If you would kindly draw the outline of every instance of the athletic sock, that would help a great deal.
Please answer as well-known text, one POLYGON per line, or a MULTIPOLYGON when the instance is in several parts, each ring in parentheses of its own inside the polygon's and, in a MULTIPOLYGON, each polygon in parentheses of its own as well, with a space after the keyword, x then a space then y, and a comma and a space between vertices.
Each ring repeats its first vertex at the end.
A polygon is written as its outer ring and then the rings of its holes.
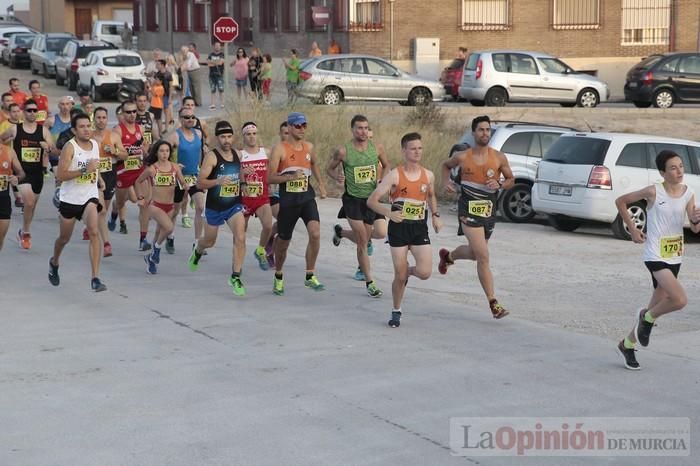
POLYGON ((111 218, 113 221, 117 219, 118 215, 118 212, 111 212, 111 218))
POLYGON ((306 271, 306 280, 310 280, 313 277, 314 273, 313 271, 306 271))
POLYGON ((279 280, 282 280, 283 278, 283 273, 281 272, 275 272, 275 278, 279 280))
POLYGON ((120 220, 120 226, 123 225, 127 224, 126 223, 125 220, 120 220))
POLYGON ((623 344, 626 349, 634 349, 635 343, 631 341, 628 337, 625 337, 624 342, 623 344))
POLYGON ((147 233, 148 232, 145 232, 141 231, 140 234, 140 241, 144 241, 146 239, 147 233))
POLYGON ((366 287, 367 287, 374 281, 366 281, 366 287))
POLYGON ((154 239, 154 244, 155 246, 153 247, 157 247, 159 249, 162 247, 163 241, 162 241, 158 243, 157 244, 155 240, 154 239))
POLYGON ((240 274, 242 273, 238 272, 232 272, 231 276, 233 279, 238 278, 240 278, 240 274))
POLYGON ((650 311, 646 311, 644 315, 644 320, 649 323, 654 323, 655 321, 655 319, 651 316, 650 311))

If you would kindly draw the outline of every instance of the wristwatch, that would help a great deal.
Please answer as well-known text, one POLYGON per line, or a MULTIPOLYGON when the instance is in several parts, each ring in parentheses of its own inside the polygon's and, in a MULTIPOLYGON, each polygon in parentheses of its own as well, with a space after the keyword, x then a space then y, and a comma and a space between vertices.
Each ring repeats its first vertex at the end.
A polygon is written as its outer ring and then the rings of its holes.
POLYGON ((84 166, 80 168, 80 170, 82 174, 86 174, 87 172, 87 166, 84 166))

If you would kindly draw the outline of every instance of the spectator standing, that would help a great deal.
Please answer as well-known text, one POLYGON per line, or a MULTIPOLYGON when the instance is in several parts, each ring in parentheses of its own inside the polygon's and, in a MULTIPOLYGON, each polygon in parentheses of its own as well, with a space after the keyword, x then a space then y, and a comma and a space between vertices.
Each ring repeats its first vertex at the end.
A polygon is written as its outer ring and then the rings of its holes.
POLYGON ((249 59, 244 49, 243 48, 239 48, 233 61, 230 65, 234 70, 234 77, 236 82, 237 94, 238 98, 242 98, 245 97, 244 89, 247 83, 248 75, 248 63, 249 59))
POLYGON ((164 131, 162 119, 164 104, 165 89, 163 83, 163 74, 157 73, 154 78, 153 84, 151 87, 151 99, 149 111, 153 114, 158 126, 159 134, 162 134, 164 131))
POLYGON ((342 51, 340 45, 334 40, 336 39, 331 39, 331 40, 328 47, 328 54, 338 54, 342 53, 342 51))
POLYGON ((123 48, 127 50, 131 50, 133 42, 133 32, 129 26, 129 25, 126 21, 120 34, 122 40, 122 44, 123 48))
POLYGON ((152 60, 147 63, 145 70, 145 74, 148 79, 150 84, 152 79, 158 70, 157 62, 163 58, 162 53, 160 49, 157 48, 153 50, 152 56, 152 60))
POLYGON ((209 108, 213 111, 216 107, 215 101, 217 90, 219 98, 220 108, 224 109, 224 81, 223 77, 224 71, 224 53, 222 50, 222 44, 219 42, 214 42, 213 47, 213 51, 207 56, 207 63, 209 70, 209 83, 211 94, 211 103, 209 108))
POLYGON ((270 100, 271 85, 272 79, 272 67, 271 63, 272 59, 270 54, 265 54, 263 58, 264 58, 263 63, 261 67, 261 72, 260 77, 262 85, 262 93, 266 101, 269 102, 270 100))
POLYGON ((317 57, 322 55, 322 51, 319 47, 317 42, 315 40, 311 45, 311 49, 309 53, 309 58, 317 57))
MULTIPOLYGON (((166 60, 160 59, 157 64, 157 71, 155 76, 159 76, 163 86, 164 93, 163 98, 163 111, 165 118, 165 127, 166 129, 173 124, 171 96, 173 84, 173 74, 168 68, 166 60)), ((158 128, 162 130, 162 126, 158 128)))
POLYGON ((193 53, 198 61, 200 60, 200 54, 197 50, 197 47, 195 43, 194 42, 190 42, 188 45, 189 51, 193 53))
POLYGON ((200 70, 200 66, 195 54, 191 51, 188 46, 183 46, 181 50, 184 57, 184 61, 181 66, 184 76, 186 73, 190 94, 195 101, 195 105, 197 106, 201 105, 201 98, 200 91, 201 93, 200 70))
POLYGON ((296 90, 298 86, 300 61, 298 58, 296 49, 291 49, 290 60, 288 61, 283 58, 283 62, 286 69, 286 82, 288 97, 288 105, 294 104, 296 100, 296 90))
POLYGON ((261 81, 260 74, 263 60, 259 48, 253 48, 251 51, 251 57, 249 57, 248 66, 248 76, 252 93, 254 97, 258 99, 262 97, 261 90, 261 81))
POLYGON ((465 47, 459 47, 457 53, 456 57, 457 59, 466 60, 468 53, 468 49, 465 47))

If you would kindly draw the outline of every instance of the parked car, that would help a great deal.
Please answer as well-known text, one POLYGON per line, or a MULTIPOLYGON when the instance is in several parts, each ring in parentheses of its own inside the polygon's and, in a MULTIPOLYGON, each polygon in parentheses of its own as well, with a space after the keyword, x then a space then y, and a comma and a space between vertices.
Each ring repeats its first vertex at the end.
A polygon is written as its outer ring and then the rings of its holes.
POLYGON ((66 42, 75 37, 71 34, 63 33, 48 33, 46 34, 38 34, 35 38, 30 51, 30 69, 33 75, 39 73, 48 78, 55 76, 55 60, 57 53, 62 50, 66 42))
POLYGON ((102 100, 103 96, 116 94, 122 78, 140 79, 145 80, 145 67, 140 55, 136 52, 119 49, 106 49, 89 52, 83 64, 78 70, 78 89, 88 89, 91 97, 94 102, 102 100))
POLYGON ((591 75, 578 72, 557 58, 542 53, 525 51, 503 50, 499 51, 478 51, 470 54, 465 65, 459 92, 460 97, 470 101, 474 105, 504 106, 508 102, 529 102, 558 103, 564 106, 596 107, 599 103, 607 101, 610 96, 610 91, 606 83, 591 75))
MULTIPOLYGON (((108 42, 119 48, 124 48, 124 44, 122 42, 121 34, 124 29, 124 21, 106 20, 98 20, 93 24, 92 35, 93 40, 108 42)), ((129 26, 133 31, 133 25, 129 22, 129 26)))
POLYGON ((446 94, 451 96, 455 100, 459 100, 459 87, 461 83, 465 60, 460 58, 456 58, 445 68, 443 70, 440 77, 440 81, 444 86, 446 94))
MULTIPOLYGON (((615 203, 617 197, 663 180, 655 165, 656 155, 663 150, 672 150, 681 156, 685 167, 684 182, 696 191, 700 190, 700 142, 638 134, 604 133, 568 133, 561 136, 548 150, 539 165, 533 192, 533 206, 536 211, 548 214, 551 225, 562 231, 573 231, 580 226, 583 220, 591 220, 610 224, 614 235, 622 239, 630 239, 629 231, 619 215, 615 203)), ((627 207, 638 229, 646 229, 646 206, 642 201, 627 207)))
MULTIPOLYGON (((542 156, 561 134, 576 130, 573 128, 536 123, 519 122, 493 121, 491 127, 491 138, 489 146, 505 153, 515 178, 515 186, 499 194, 499 206, 501 213, 511 221, 520 223, 532 219, 536 213, 532 206, 531 197, 531 188, 535 180, 536 171, 542 156)), ((469 127, 458 143, 472 148, 474 144, 473 135, 469 127)))
POLYGON ((63 85, 67 82, 68 90, 76 90, 78 79, 78 69, 84 63, 85 59, 89 53, 96 50, 115 49, 113 44, 102 41, 87 41, 75 39, 71 39, 65 45, 63 49, 58 55, 55 62, 56 72, 55 79, 57 85, 63 85))
POLYGON ((443 100, 445 93, 443 86, 439 82, 425 79, 405 73, 383 59, 371 56, 348 54, 319 56, 308 60, 301 67, 300 77, 301 81, 297 90, 299 96, 309 98, 314 102, 329 105, 336 105, 345 100, 397 101, 403 104, 414 105, 421 105, 443 100))
POLYGON ((658 108, 671 108, 675 103, 700 101, 700 53, 671 53, 652 55, 644 59, 628 71, 624 88, 625 100, 633 102, 636 107, 646 108, 652 105, 658 108))
POLYGON ((36 35, 32 33, 15 33, 10 36, 10 40, 7 47, 3 48, 0 56, 3 64, 9 65, 9 67, 14 69, 20 67, 28 67, 30 61, 29 56, 29 49, 31 46, 36 35))
POLYGON ((12 35, 18 33, 35 33, 36 35, 37 31, 33 29, 20 24, 11 24, 4 24, 0 25, 0 54, 7 46, 12 35))

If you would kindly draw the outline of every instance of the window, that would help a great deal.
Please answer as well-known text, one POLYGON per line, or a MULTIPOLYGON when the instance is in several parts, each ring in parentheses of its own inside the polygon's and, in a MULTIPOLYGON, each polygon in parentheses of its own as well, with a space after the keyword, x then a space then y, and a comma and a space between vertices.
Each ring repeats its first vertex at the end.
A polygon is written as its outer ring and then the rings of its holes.
POLYGON ((494 69, 499 72, 508 72, 507 58, 505 54, 500 53, 498 54, 492 54, 492 58, 494 69))
POLYGON ((252 28, 253 22, 253 11, 252 0, 234 0, 233 5, 233 17, 237 20, 239 27, 239 35, 235 42, 238 43, 249 43, 253 41, 253 32, 252 28))
POLYGON ((299 30, 298 9, 297 0, 287 0, 282 2, 282 22, 281 27, 282 31, 289 32, 298 32, 299 30))
POLYGON ((172 0, 172 12, 173 31, 178 32, 189 32, 190 28, 189 19, 190 19, 189 4, 189 0, 172 0))
POLYGON ((372 75, 391 76, 395 75, 395 69, 385 63, 381 62, 377 60, 369 59, 365 59, 365 62, 368 74, 372 75))
POLYGON ((659 71, 668 72, 672 72, 670 73, 676 72, 676 69, 680 60, 680 57, 674 57, 659 66, 659 71))
POLYGON ((103 58, 103 62, 105 66, 118 67, 123 67, 138 66, 142 64, 141 58, 137 56, 127 55, 115 55, 117 56, 105 57, 103 58))
POLYGON ((679 73, 700 74, 700 56, 696 55, 689 55, 681 59, 679 68, 678 69, 679 73))
POLYGON ((349 29, 352 31, 378 31, 383 29, 382 19, 381 2, 378 0, 350 0, 349 17, 349 29))
POLYGON ((694 149, 688 146, 678 144, 660 143, 653 143, 653 150, 649 154, 649 167, 656 169, 656 157, 662 150, 669 150, 674 152, 679 155, 682 160, 685 170, 689 172, 692 170, 692 166, 690 162, 689 151, 690 150, 694 149))
POLYGON ((610 141, 608 140, 585 136, 559 137, 545 154, 543 160, 555 163, 585 165, 603 165, 607 151, 610 145, 610 141))
POLYGON ((316 25, 313 20, 312 13, 313 15, 312 7, 327 6, 326 0, 306 0, 306 16, 305 23, 306 31, 321 31, 325 30, 325 27, 320 25, 316 25))
POLYGON ((47 38, 47 51, 54 52, 59 52, 63 49, 69 38, 47 38))
POLYGON ((208 32, 209 16, 209 12, 208 5, 198 0, 194 0, 192 20, 192 27, 193 31, 198 32, 208 32))
POLYGON ((572 73, 573 71, 570 67, 561 61, 555 58, 538 58, 538 61, 543 69, 548 73, 559 74, 572 73))
POLYGON ((510 25, 510 13, 509 15, 510 4, 509 0, 462 0, 462 30, 504 30, 509 29, 510 25))
POLYGON ((465 70, 470 71, 475 71, 477 68, 480 57, 480 55, 478 54, 470 54, 468 58, 468 60, 465 66, 465 70))
POLYGON ((523 132, 511 135, 501 148, 502 152, 509 154, 520 155, 527 155, 531 144, 532 140, 533 133, 529 132, 523 132))
POLYGON ((323 61, 317 65, 318 68, 323 70, 346 73, 355 73, 364 74, 364 68, 361 58, 345 58, 343 59, 332 59, 323 61))
POLYGON ((159 14, 157 0, 144 0, 145 4, 145 13, 146 31, 159 31, 159 20, 158 16, 159 14))
POLYGON ((553 29, 596 29, 600 27, 599 14, 600 0, 553 0, 553 29))
POLYGON ((541 132, 543 133, 539 133, 540 138, 541 152, 539 155, 532 153, 531 155, 540 157, 545 154, 555 141, 560 137, 560 133, 541 132))
POLYGON ((647 161, 648 157, 647 152, 648 145, 645 143, 632 143, 626 145, 616 163, 616 165, 621 166, 641 168, 646 168, 647 161))
POLYGON ((278 22, 277 7, 277 0, 260 0, 259 12, 260 20, 260 31, 275 32, 277 29, 278 22))
POLYGON ((538 72, 534 59, 530 56, 522 54, 510 54, 511 72, 515 73, 524 74, 538 74, 538 72))
POLYGON ((671 8, 671 0, 622 0, 622 45, 664 45, 669 43, 669 31, 671 8))
POLYGON ((143 22, 142 19, 143 15, 142 8, 142 0, 134 0, 133 5, 133 29, 135 33, 141 30, 141 26, 143 22))

